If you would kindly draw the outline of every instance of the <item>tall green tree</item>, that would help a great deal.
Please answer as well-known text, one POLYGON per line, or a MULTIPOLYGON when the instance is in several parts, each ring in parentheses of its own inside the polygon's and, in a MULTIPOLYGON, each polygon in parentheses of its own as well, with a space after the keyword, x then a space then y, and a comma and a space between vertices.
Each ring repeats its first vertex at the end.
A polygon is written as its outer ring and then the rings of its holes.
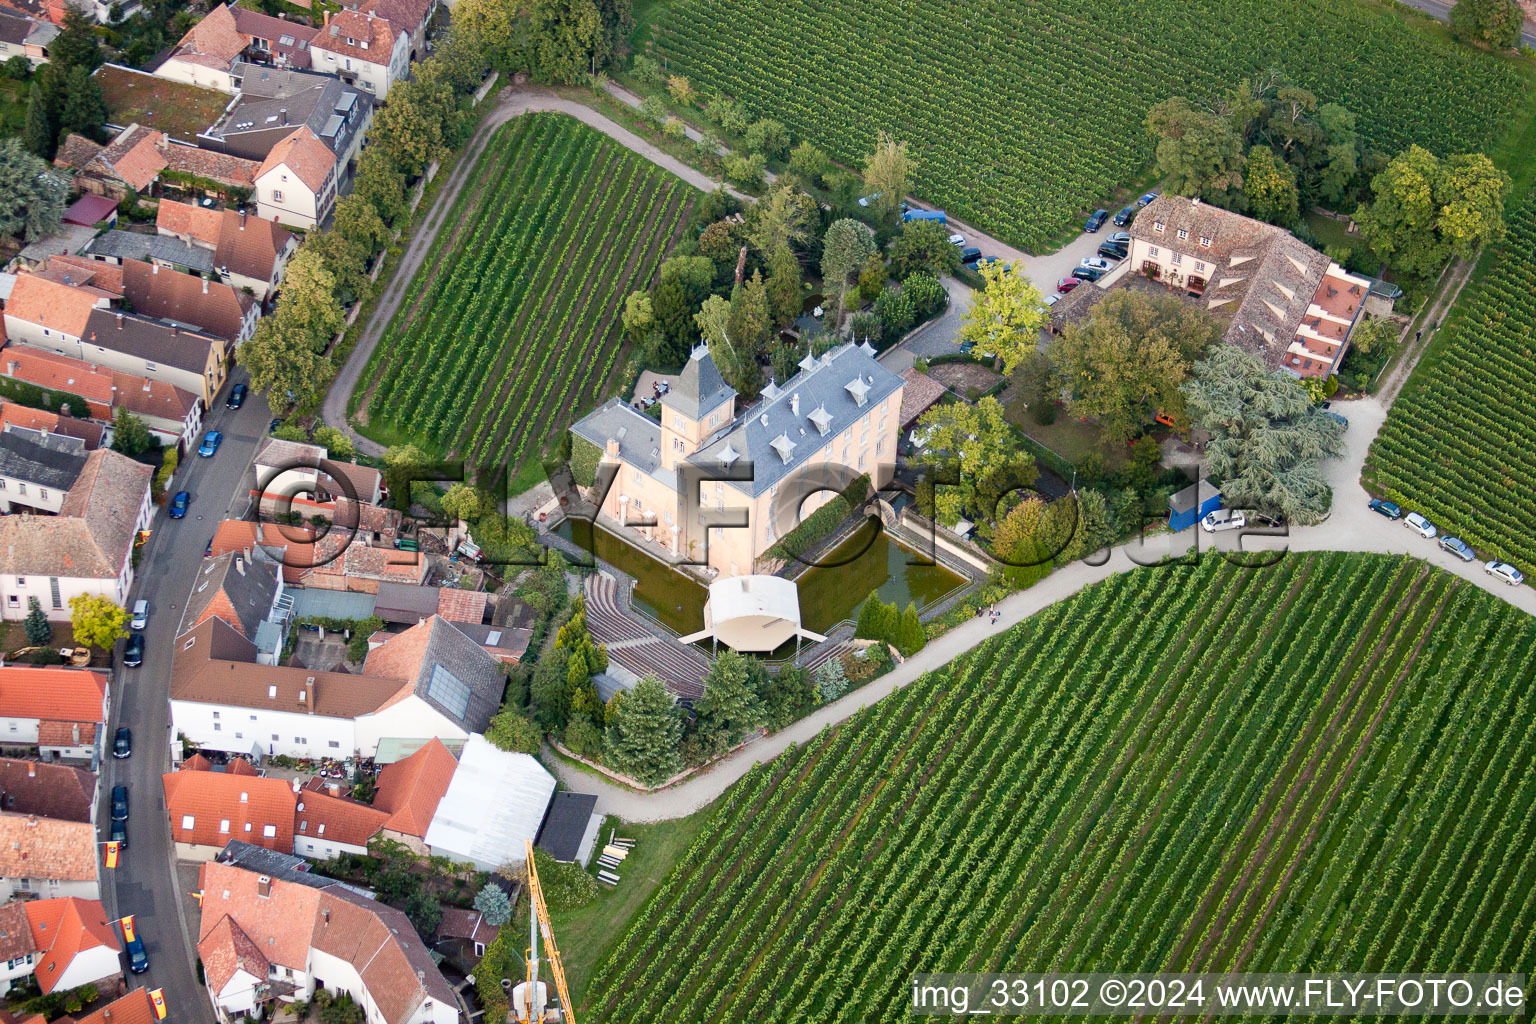
POLYGON ((923 447, 914 460, 931 469, 954 469, 959 481, 941 484, 933 495, 934 512, 940 523, 951 527, 963 516, 985 523, 994 519, 998 499, 1015 488, 1032 484, 1037 474, 1033 458, 1023 447, 1018 432, 1007 422, 1002 405, 990 395, 975 403, 953 402, 935 406, 920 416, 917 432, 925 438, 923 447))
POLYGON ((0 139, 0 236, 18 236, 30 241, 57 231, 60 224, 69 188, 64 180, 48 163, 26 150, 17 138, 0 139))
POLYGON ((621 42, 634 29, 630 0, 531 0, 526 6, 529 29, 532 38, 533 74, 540 81, 570 84, 584 83, 590 75, 609 68, 621 42))
POLYGON ((69 69, 64 100, 58 121, 60 133, 77 133, 94 138, 101 136, 103 123, 107 120, 108 112, 99 83, 89 70, 82 66, 76 66, 69 69))
POLYGON ((1453 35, 1460 40, 1499 49, 1513 49, 1519 47, 1525 14, 1515 0, 1457 0, 1449 16, 1449 23, 1453 35))
POLYGON ((31 84, 22 137, 27 150, 46 161, 52 161, 56 152, 59 133, 53 99, 45 91, 45 83, 51 81, 53 74, 46 66, 31 84))
POLYGON ((821 267, 825 287, 838 289, 839 311, 834 327, 840 327, 846 307, 846 294, 850 279, 859 272, 878 251, 874 233, 867 225, 848 217, 832 222, 824 237, 821 267))
POLYGON ((102 64, 104 59, 94 23, 77 7, 66 5, 64 18, 59 35, 48 45, 49 61, 67 70, 82 68, 89 74, 102 64))
POLYGON ((775 326, 784 328, 801 314, 803 281, 799 261, 787 250, 774 255, 770 260, 767 287, 770 308, 775 326))
POLYGON ((1259 145, 1251 148, 1245 165, 1243 191, 1250 215, 1258 219, 1284 227, 1291 227, 1299 217, 1299 197, 1295 172, 1291 166, 1277 157, 1271 148, 1259 145))
POLYGON ((982 261, 978 269, 986 283, 986 288, 973 293, 971 305, 963 317, 960 333, 961 341, 973 343, 975 355, 992 358, 1004 374, 1011 375, 1039 345, 1041 332, 1050 320, 1043 298, 1025 273, 1022 261, 1017 262, 1010 272, 1000 260, 982 261))
POLYGON ((673 699, 656 676, 647 674, 618 701, 607 725, 603 749, 603 760, 605 764, 648 785, 654 785, 676 774, 683 767, 678 753, 682 732, 681 717, 673 699))
POLYGON ((747 238, 762 255, 763 259, 771 262, 777 257, 792 253, 794 248, 803 245, 810 237, 817 222, 818 212, 815 201, 807 194, 784 183, 776 182, 748 214, 747 227, 747 238))
POLYGON ((734 369, 737 380, 727 379, 743 398, 749 400, 756 397, 763 384, 761 362, 765 355, 772 328, 772 316, 769 295, 761 274, 755 271, 750 279, 734 290, 728 322, 729 334, 742 365, 734 369))
POLYGON ((284 316, 281 305, 276 314, 261 319, 253 336, 238 348, 236 358, 247 369, 252 387, 266 392, 269 406, 275 415, 286 415, 293 410, 309 410, 318 406, 334 374, 332 362, 314 347, 310 333, 293 318, 284 316))
POLYGON ((1215 198, 1241 187, 1244 137, 1230 119, 1215 112, 1196 108, 1184 97, 1175 96, 1152 107, 1146 117, 1146 129, 1156 140, 1156 158, 1159 171, 1172 192, 1215 198))
POLYGON ((756 677, 751 658, 732 651, 725 651, 717 657, 703 679, 705 694, 696 704, 699 734, 709 753, 721 753, 728 749, 749 732, 760 727, 764 721, 764 710, 761 695, 755 687, 756 677))
POLYGON ((74 641, 79 645, 110 649, 116 641, 128 635, 129 612, 106 597, 94 594, 79 594, 69 600, 74 641))
POLYGON ((892 268, 897 279, 904 280, 915 273, 925 271, 939 278, 954 273, 960 263, 960 251, 949 239, 949 229, 938 221, 921 220, 904 223, 891 243, 892 268))
POLYGON ((474 909, 480 912, 485 922, 494 928, 499 928, 510 920, 513 910, 511 902, 504 890, 492 882, 488 882, 477 892, 473 903, 474 909))
POLYGON ((1374 252, 1393 267, 1422 278, 1436 274, 1449 258, 1471 259, 1484 245, 1500 240, 1505 233, 1504 204, 1512 186, 1509 176, 1482 154, 1455 155, 1442 159, 1415 144, 1395 158, 1371 181, 1375 198, 1354 215, 1374 252))
POLYGON ((884 220, 892 219, 906 198, 915 164, 905 141, 899 142, 882 130, 878 136, 874 151, 866 157, 863 169, 863 177, 866 194, 876 196, 869 205, 884 220))
POLYGON ((764 696, 765 710, 765 723, 771 731, 780 731, 814 708, 818 695, 811 673, 799 665, 789 665, 770 677, 766 685, 764 696))
POLYGON ((47 647, 52 642, 52 627, 41 605, 36 597, 28 597, 29 610, 24 622, 24 630, 29 646, 47 647))
POLYGON ((1342 427, 1315 404, 1302 382, 1280 371, 1270 371, 1258 358, 1236 345, 1217 345, 1205 359, 1194 366, 1192 376, 1182 387, 1195 426, 1211 433, 1206 455, 1211 476, 1219 480, 1225 505, 1233 508, 1250 509, 1300 525, 1310 525, 1327 516, 1332 494, 1319 465, 1322 459, 1343 455, 1342 427))
POLYGON ((1222 324, 1199 307, 1174 298, 1121 289, 1110 293, 1081 322, 1068 325, 1064 332, 1052 340, 1047 351, 1061 383, 1070 394, 1069 407, 1074 416, 1097 418, 1104 441, 1118 446, 1162 412, 1181 419, 1184 403, 1180 387, 1188 377, 1192 364, 1222 337, 1222 324))
POLYGON ((119 405, 114 416, 112 449, 130 456, 138 456, 149 450, 153 446, 154 438, 144 421, 125 407, 119 405))
POLYGON ((779 121, 764 118, 756 121, 749 125, 745 135, 745 140, 749 150, 762 155, 769 160, 781 159, 789 149, 790 135, 786 127, 779 121))

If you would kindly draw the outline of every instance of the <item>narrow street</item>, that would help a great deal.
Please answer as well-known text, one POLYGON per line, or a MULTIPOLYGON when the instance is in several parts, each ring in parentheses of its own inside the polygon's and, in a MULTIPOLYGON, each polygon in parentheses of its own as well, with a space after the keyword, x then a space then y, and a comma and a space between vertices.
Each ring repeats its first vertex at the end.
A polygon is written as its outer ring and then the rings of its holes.
MULTIPOLYGON (((110 826, 110 792, 118 784, 129 788, 128 846, 116 870, 102 869, 102 900, 110 919, 133 914, 151 960, 148 973, 129 977, 130 985, 163 988, 170 1019, 178 1024, 213 1021, 205 989, 195 978, 195 935, 187 935, 178 901, 190 899, 177 885, 161 780, 170 763, 168 688, 174 638, 202 556, 222 518, 245 513, 245 478, 257 442, 263 435, 270 415, 264 399, 252 393, 239 411, 228 410, 218 398, 204 427, 224 431, 224 440, 216 456, 205 459, 190 451, 169 486, 170 493, 185 489, 193 496, 187 517, 171 522, 162 506, 153 520, 151 537, 144 548, 131 601, 147 598, 150 608, 143 665, 133 670, 121 666, 121 644, 115 656, 111 710, 105 746, 109 751, 116 726, 125 725, 132 729, 133 753, 127 760, 104 757, 101 767, 99 833, 104 842, 110 826)), ((244 380, 244 371, 236 369, 230 381, 244 380)))

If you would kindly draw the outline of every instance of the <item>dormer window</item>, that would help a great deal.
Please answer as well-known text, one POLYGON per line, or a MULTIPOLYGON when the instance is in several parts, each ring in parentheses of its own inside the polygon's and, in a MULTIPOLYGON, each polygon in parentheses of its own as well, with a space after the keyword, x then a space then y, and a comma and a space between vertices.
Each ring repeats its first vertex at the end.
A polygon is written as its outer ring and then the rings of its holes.
POLYGON ((789 463, 796 445, 785 433, 780 433, 770 444, 785 464, 789 463))
POLYGON ((1154 230, 1159 233, 1163 233, 1165 230, 1165 223, 1161 221, 1154 221, 1153 226, 1154 230))
POLYGON ((849 392, 859 407, 863 407, 866 403, 870 387, 861 377, 857 377, 845 385, 845 389, 849 392))
POLYGON ((728 443, 722 451, 720 455, 720 460, 723 466, 729 466, 740 458, 739 453, 728 443))
POLYGON ((823 404, 811 412, 808 417, 821 436, 825 436, 829 433, 833 418, 823 404))
POLYGON ((1180 240, 1186 240, 1189 236, 1187 229, 1177 229, 1177 238, 1180 240))
POLYGON ((1210 247, 1212 241, 1210 237, 1201 235, 1199 239, 1199 245, 1203 247, 1210 247))

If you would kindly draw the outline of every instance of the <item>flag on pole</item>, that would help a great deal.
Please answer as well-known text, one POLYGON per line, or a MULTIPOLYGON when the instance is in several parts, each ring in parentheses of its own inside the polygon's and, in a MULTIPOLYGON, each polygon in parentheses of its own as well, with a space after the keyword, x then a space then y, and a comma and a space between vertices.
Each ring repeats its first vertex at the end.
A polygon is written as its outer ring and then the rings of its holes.
POLYGON ((128 915, 120 919, 120 923, 123 933, 126 942, 131 942, 135 939, 134 922, 134 915, 128 915))
POLYGON ((115 869, 118 865, 120 846, 120 842, 116 841, 110 841, 106 843, 105 856, 105 866, 110 869, 115 869))
POLYGON ((148 995, 157 1019, 164 1020, 167 1015, 167 1010, 163 995, 163 989, 159 988, 148 990, 148 995))

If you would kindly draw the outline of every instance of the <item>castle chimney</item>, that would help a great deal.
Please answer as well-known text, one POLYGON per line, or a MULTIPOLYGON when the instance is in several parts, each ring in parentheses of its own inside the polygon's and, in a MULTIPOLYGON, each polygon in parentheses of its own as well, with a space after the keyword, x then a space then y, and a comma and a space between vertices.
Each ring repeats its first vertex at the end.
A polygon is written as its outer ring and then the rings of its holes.
POLYGON ((120 311, 116 315, 116 324, 118 329, 122 329, 124 316, 120 311))
POLYGON ((800 405, 798 393, 793 393, 791 400, 791 410, 793 415, 798 416, 799 414, 799 405, 800 405))
POLYGON ((209 283, 207 279, 203 277, 202 282, 202 290, 204 295, 208 294, 209 283))
POLYGON ((288 113, 286 108, 280 108, 281 126, 288 126, 288 113))
POLYGON ((609 437, 606 443, 606 454, 617 459, 620 453, 620 446, 617 438, 609 437))

